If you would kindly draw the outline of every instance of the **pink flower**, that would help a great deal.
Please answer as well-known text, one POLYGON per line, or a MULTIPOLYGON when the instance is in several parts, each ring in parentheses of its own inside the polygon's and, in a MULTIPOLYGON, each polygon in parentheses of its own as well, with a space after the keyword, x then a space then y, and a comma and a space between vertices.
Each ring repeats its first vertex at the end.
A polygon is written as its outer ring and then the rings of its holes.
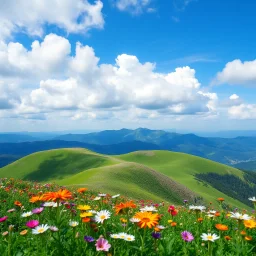
POLYGON ((7 220, 8 218, 8 216, 5 216, 0 218, 0 222, 3 222, 7 220))
POLYGON ((169 214, 170 212, 175 210, 175 206, 174 205, 170 205, 172 206, 169 206, 168 210, 169 214))
POLYGON ((38 226, 39 225, 39 221, 37 220, 31 220, 27 222, 26 225, 26 226, 30 228, 34 228, 38 226))
POLYGON ((181 236, 184 241, 189 242, 193 241, 194 239, 193 235, 189 232, 187 231, 185 231, 181 233, 181 236))
POLYGON ((36 208, 32 210, 32 213, 37 214, 39 214, 45 209, 42 207, 38 208, 36 208))
POLYGON ((10 209, 6 212, 10 212, 8 213, 13 212, 17 210, 13 208, 11 209, 10 209))
POLYGON ((99 251, 109 251, 109 249, 111 246, 106 239, 102 238, 99 238, 96 242, 95 247, 96 245, 96 250, 99 251))

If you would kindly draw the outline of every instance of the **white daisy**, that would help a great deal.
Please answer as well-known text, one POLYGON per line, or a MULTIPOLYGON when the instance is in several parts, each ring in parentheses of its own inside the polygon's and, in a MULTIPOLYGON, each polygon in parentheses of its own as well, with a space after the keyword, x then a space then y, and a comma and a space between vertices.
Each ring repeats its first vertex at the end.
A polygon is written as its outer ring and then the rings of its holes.
POLYGON ((196 206, 192 205, 188 207, 190 208, 188 209, 196 211, 201 211, 201 212, 205 210, 207 208, 204 206, 196 206))
POLYGON ((153 206, 146 206, 142 208, 139 210, 142 212, 150 212, 157 211, 157 209, 153 206))
POLYGON ((210 214, 205 215, 209 218, 214 218, 216 216, 212 214, 210 214))
POLYGON ((254 203, 256 203, 256 197, 254 196, 255 197, 247 198, 254 203))
POLYGON ((128 234, 123 232, 122 232, 118 234, 120 239, 125 239, 126 238, 128 234))
POLYGON ((124 239, 126 241, 134 241, 135 240, 135 236, 131 235, 128 235, 128 233, 124 239))
POLYGON ((80 224, 76 221, 74 221, 71 220, 70 219, 69 224, 71 227, 75 227, 79 225, 80 224))
POLYGON ((112 198, 116 198, 120 196, 120 194, 116 194, 118 195, 113 195, 112 198))
POLYGON ((165 227, 161 225, 156 225, 156 229, 157 228, 161 230, 165 229, 167 227, 165 227))
POLYGON ((39 234, 43 233, 49 229, 50 228, 47 224, 43 224, 41 225, 40 225, 36 227, 33 229, 32 230, 32 234, 39 234))
POLYGON ((103 223, 104 221, 105 220, 110 218, 111 213, 107 210, 102 210, 98 212, 97 212, 95 216, 95 221, 98 223, 103 223))
POLYGON ((105 197, 107 195, 103 193, 102 194, 98 194, 99 197, 105 197))
POLYGON ((235 213, 231 212, 231 216, 229 217, 239 220, 250 220, 251 218, 249 215, 245 214, 241 214, 237 212, 235 213))
POLYGON ((220 237, 215 234, 207 233, 209 234, 203 233, 201 236, 201 237, 203 241, 209 241, 214 242, 216 240, 220 238, 220 237))
POLYGON ((22 213, 21 217, 28 217, 34 214, 30 211, 28 212, 26 212, 22 213))
POLYGON ((88 210, 87 212, 94 214, 96 214, 96 211, 94 210, 88 210))
POLYGON ((211 211, 208 211, 208 213, 213 215, 216 214, 217 211, 213 210, 209 210, 211 211))
POLYGON ((45 202, 43 206, 46 207, 57 207, 57 203, 55 202, 45 202))
POLYGON ((119 234, 111 234, 110 237, 115 239, 119 239, 120 238, 119 234))
POLYGON ((140 219, 136 218, 132 218, 131 217, 130 222, 135 223, 141 222, 140 221, 140 219))
POLYGON ((99 197, 94 197, 96 198, 92 199, 96 201, 101 199, 101 197, 97 196, 99 197))

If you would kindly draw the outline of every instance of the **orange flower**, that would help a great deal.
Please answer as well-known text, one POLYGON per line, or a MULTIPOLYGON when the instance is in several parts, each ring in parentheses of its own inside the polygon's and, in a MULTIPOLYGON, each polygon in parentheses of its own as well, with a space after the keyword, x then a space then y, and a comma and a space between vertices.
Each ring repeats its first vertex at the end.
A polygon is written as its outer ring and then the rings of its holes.
POLYGON ((216 212, 215 215, 217 217, 221 216, 220 215, 220 212, 216 212))
POLYGON ((86 217, 87 218, 82 218, 82 222, 86 223, 89 222, 90 222, 90 218, 86 217))
POLYGON ((245 236, 245 240, 250 241, 253 239, 252 236, 245 236))
POLYGON ((82 193, 88 190, 87 188, 81 188, 77 189, 77 192, 82 193))
POLYGON ((26 235, 28 231, 29 230, 24 230, 20 232, 20 235, 26 235))
POLYGON ((249 229, 256 228, 256 221, 252 220, 244 220, 244 226, 247 228, 251 228, 249 229))
POLYGON ((239 233, 242 235, 246 235, 246 230, 245 232, 244 230, 239 233))
POLYGON ((128 209, 132 208, 136 208, 136 205, 132 202, 134 201, 130 201, 123 203, 123 202, 115 206, 115 213, 118 214, 125 214, 128 210, 128 209))
POLYGON ((197 221, 201 223, 203 220, 203 218, 198 218, 197 221))
POLYGON ((59 191, 55 192, 48 192, 44 194, 43 193, 42 200, 47 201, 51 201, 66 200, 70 199, 72 196, 71 192, 65 189, 60 189, 59 191))
POLYGON ((221 231, 227 231, 228 230, 228 226, 226 225, 221 224, 217 224, 215 225, 216 229, 217 229, 221 231))
POLYGON ((231 241, 231 237, 229 236, 225 236, 225 238, 224 236, 225 240, 229 241, 230 239, 231 241))
POLYGON ((17 206, 21 207, 22 205, 22 203, 18 201, 16 201, 13 203, 17 206))
POLYGON ((28 202, 35 203, 42 200, 42 196, 34 196, 30 198, 32 199, 28 200, 30 201, 28 202))
POLYGON ((172 222, 171 225, 173 227, 177 226, 177 223, 176 222, 172 222))
POLYGON ((223 198, 220 198, 216 199, 220 202, 222 202, 226 200, 223 198))
POLYGON ((156 227, 154 228, 155 232, 160 232, 162 230, 156 227))
POLYGON ((134 218, 140 219, 140 222, 138 222, 138 226, 141 228, 150 228, 154 227, 159 224, 158 223, 160 217, 158 213, 154 214, 151 212, 139 212, 135 214, 134 218))

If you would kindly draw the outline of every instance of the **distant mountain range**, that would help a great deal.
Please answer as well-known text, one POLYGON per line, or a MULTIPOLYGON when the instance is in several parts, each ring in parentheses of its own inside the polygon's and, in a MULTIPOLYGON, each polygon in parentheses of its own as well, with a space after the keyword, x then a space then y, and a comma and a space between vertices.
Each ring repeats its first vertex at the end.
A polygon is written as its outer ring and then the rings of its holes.
POLYGON ((194 134, 181 134, 159 130, 152 130, 143 128, 139 128, 135 130, 126 129, 116 130, 108 130, 85 134, 61 134, 63 135, 50 134, 47 138, 47 134, 35 137, 28 134, 8 134, 8 137, 0 133, 0 142, 0 166, 3 166, 17 158, 39 151, 58 148, 69 148, 78 147, 90 149, 99 153, 110 154, 122 154, 139 150, 166 150, 186 153, 202 157, 225 164, 237 166, 243 170, 245 166, 251 170, 254 170, 256 158, 256 137, 216 138, 218 137, 201 137, 194 134), (249 166, 252 162, 252 167, 249 166), (8 141, 13 143, 7 143, 8 141))

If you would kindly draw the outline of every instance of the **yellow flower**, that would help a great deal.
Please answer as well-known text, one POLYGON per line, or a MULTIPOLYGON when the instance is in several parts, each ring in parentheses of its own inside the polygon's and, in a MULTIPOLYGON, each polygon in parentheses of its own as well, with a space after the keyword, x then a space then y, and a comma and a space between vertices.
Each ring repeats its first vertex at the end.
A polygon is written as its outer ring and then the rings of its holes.
POLYGON ((249 229, 256 228, 256 221, 252 220, 244 220, 244 226, 247 228, 251 228, 249 229))
POLYGON ((82 218, 84 218, 89 217, 94 215, 90 212, 84 212, 80 214, 81 219, 82 218))
POLYGON ((92 208, 88 205, 78 205, 77 209, 82 211, 86 211, 91 209, 92 208))
POLYGON ((124 223, 128 222, 126 221, 128 220, 124 218, 120 218, 120 221, 124 223))

